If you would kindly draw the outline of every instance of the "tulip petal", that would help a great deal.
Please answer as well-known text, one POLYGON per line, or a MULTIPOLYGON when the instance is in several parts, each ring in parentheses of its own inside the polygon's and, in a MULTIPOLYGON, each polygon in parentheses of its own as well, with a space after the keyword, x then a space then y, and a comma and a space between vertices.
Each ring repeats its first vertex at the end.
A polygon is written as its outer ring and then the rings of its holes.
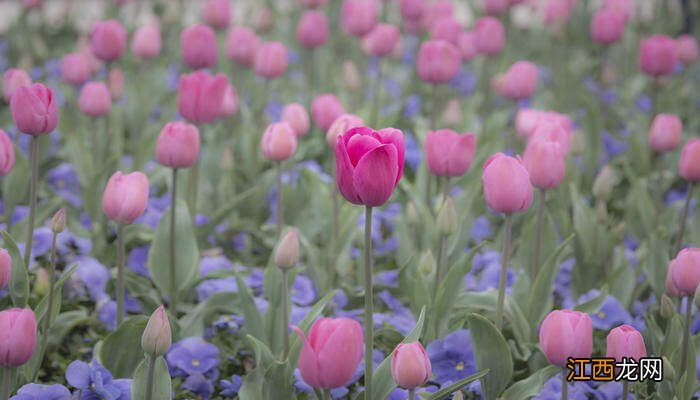
POLYGON ((405 149, 403 132, 398 129, 392 128, 385 128, 380 130, 376 134, 380 139, 383 144, 392 144, 396 147, 397 151, 398 173, 396 177, 396 185, 398 182, 401 178, 403 173, 404 165, 405 149))
POLYGON ((361 326, 353 320, 354 323, 346 324, 339 329, 335 329, 327 339, 322 347, 317 348, 319 374, 321 387, 329 389, 340 387, 345 385, 352 377, 363 356, 362 341, 363 336, 361 326))
POLYGON ((396 185, 396 179, 398 172, 397 150, 394 145, 388 144, 376 148, 367 153, 358 163, 353 173, 353 184, 356 191, 363 204, 370 207, 381 206, 389 199, 396 185))
POLYGON ((336 161, 336 181, 338 189, 345 199, 354 204, 362 204, 359 196, 354 186, 353 181, 354 168, 348 155, 344 137, 339 136, 336 141, 335 153, 336 161))
POLYGON ((292 326, 293 330, 298 334, 302 343, 302 349, 299 356, 298 367, 305 382, 309 385, 315 388, 320 387, 319 376, 319 368, 317 355, 304 334, 297 326, 292 326))

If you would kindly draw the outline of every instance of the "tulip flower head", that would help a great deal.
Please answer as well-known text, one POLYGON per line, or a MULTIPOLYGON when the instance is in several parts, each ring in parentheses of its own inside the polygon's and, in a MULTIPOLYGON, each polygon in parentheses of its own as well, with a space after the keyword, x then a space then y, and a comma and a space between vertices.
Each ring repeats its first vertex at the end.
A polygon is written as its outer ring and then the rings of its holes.
POLYGON ((471 165, 476 149, 476 136, 471 133, 458 134, 451 130, 444 129, 429 132, 425 140, 425 154, 429 170, 435 175, 451 177, 464 175, 471 165))
POLYGON ((37 324, 34 312, 30 309, 11 308, 0 312, 0 365, 7 367, 16 367, 24 364, 31 359, 36 347, 37 324))
POLYGON ((36 83, 30 86, 22 86, 18 88, 12 96, 10 103, 11 110, 14 121, 19 131, 30 135, 49 134, 56 128, 58 121, 58 115, 56 101, 52 89, 40 83, 36 83))
POLYGON ((581 312, 569 310, 556 310, 549 313, 543 321, 540 327, 539 340, 540 346, 544 354, 549 362, 557 366, 563 367, 566 365, 568 357, 577 358, 589 358, 592 352, 593 337, 592 330, 592 323, 590 317, 586 314, 581 312))
POLYGON ((424 348, 420 342, 414 342, 410 343, 402 343, 397 346, 393 353, 391 361, 391 367, 392 377, 397 386, 408 389, 412 389, 424 385, 430 378, 432 371, 431 363, 424 348))
POLYGON ((484 166, 482 174, 482 179, 484 190, 484 195, 487 205, 493 210, 508 214, 527 210, 531 206, 533 195, 532 188, 528 171, 524 166, 521 159, 508 156, 502 153, 496 153, 487 160, 484 166))
POLYGON ((148 179, 145 174, 139 172, 135 172, 125 175, 118 171, 109 178, 104 192, 102 204, 105 215, 110 219, 120 223, 131 224, 142 214, 146 207, 148 201, 149 189, 148 179))

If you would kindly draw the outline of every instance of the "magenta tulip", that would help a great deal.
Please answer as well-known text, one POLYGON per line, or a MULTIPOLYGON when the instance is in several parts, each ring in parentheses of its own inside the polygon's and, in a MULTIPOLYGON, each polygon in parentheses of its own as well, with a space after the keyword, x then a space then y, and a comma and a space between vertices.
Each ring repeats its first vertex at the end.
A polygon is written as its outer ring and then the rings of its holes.
POLYGON ((476 146, 476 137, 473 133, 458 134, 452 130, 444 129, 429 132, 425 140, 425 154, 429 170, 435 175, 451 177, 464 175, 469 168, 474 157, 476 146))
POLYGON ((698 43, 694 36, 687 34, 685 34, 680 36, 675 40, 677 57, 685 64, 689 64, 693 63, 698 60, 699 54, 698 43))
POLYGON ((407 389, 412 389, 424 385, 430 378, 432 371, 431 363, 424 348, 420 342, 413 342, 411 343, 400 343, 394 350, 391 361, 391 369, 392 377, 397 386, 407 389))
POLYGON ((106 84, 102 82, 88 82, 81 89, 78 101, 79 108, 83 114, 92 117, 99 117, 108 114, 111 106, 111 97, 110 92, 106 84))
POLYGON ((12 68, 4 72, 3 78, 3 96, 6 102, 10 102, 12 95, 19 87, 24 86, 31 86, 32 82, 31 78, 25 70, 12 68))
POLYGON ((529 174, 519 158, 511 157, 499 152, 491 156, 486 162, 483 168, 482 179, 484 190, 484 194, 488 207, 496 211, 508 214, 527 210, 532 205, 533 194, 529 174))
POLYGON ((478 50, 476 46, 475 35, 472 31, 461 31, 458 37, 458 48, 461 54, 462 62, 468 62, 472 60, 479 54, 478 50))
POLYGON ((500 21, 494 17, 483 17, 476 21, 474 30, 476 49, 482 54, 489 56, 493 56, 501 52, 505 42, 505 29, 500 21))
POLYGON ((310 128, 309 116, 304 106, 298 103, 292 103, 285 106, 282 111, 282 121, 289 123, 295 132, 296 136, 301 137, 305 136, 308 132, 310 128))
POLYGON ((190 74, 181 76, 180 80, 178 96, 178 111, 189 121, 195 123, 205 123, 213 121, 219 116, 226 91, 229 84, 225 75, 219 74, 213 76, 206 72, 202 71, 197 71, 190 74))
POLYGON ((310 10, 303 13, 299 20, 296 31, 296 39, 304 48, 313 49, 323 46, 327 41, 329 34, 328 22, 326 16, 322 11, 316 10, 310 10))
POLYGON ((210 68, 216 65, 218 57, 217 48, 216 34, 209 26, 198 24, 183 30, 181 34, 181 55, 184 63, 189 67, 193 69, 210 68))
POLYGON ((125 175, 118 171, 109 178, 109 180, 104 191, 102 203, 104 213, 110 219, 120 223, 131 224, 144 212, 148 201, 149 191, 149 184, 147 176, 140 172, 134 172, 125 175))
POLYGON ((680 142, 682 134, 683 125, 679 117, 673 114, 659 114, 655 116, 648 134, 648 142, 650 147, 657 152, 666 152, 675 149, 680 142))
POLYGON ((426 0, 399 0, 399 11, 402 19, 406 20, 415 21, 419 21, 423 15, 427 8, 426 0))
POLYGON ((227 32, 226 51, 228 58, 234 61, 241 66, 251 68, 254 64, 255 60, 255 56, 259 47, 261 44, 261 40, 252 29, 241 27, 233 27, 227 32))
POLYGON ((592 323, 590 317, 586 314, 581 312, 569 310, 556 310, 549 313, 542 323, 539 334, 539 341, 541 349, 549 362, 557 366, 563 367, 566 365, 568 357, 577 358, 589 358, 592 352, 592 343, 593 339, 592 330, 592 323))
POLYGON ((620 40, 624 32, 626 19, 624 15, 614 10, 610 10, 602 9, 597 12, 591 20, 589 29, 591 37, 597 43, 604 45, 609 45, 620 40))
POLYGON ((694 296, 696 290, 700 282, 700 248, 683 248, 671 262, 669 268, 671 271, 673 283, 677 290, 680 296, 694 296))
POLYGON ((362 49, 365 54, 377 57, 385 57, 391 55, 394 51, 400 39, 400 33, 397 27, 389 24, 381 23, 376 25, 373 29, 362 38, 362 49))
POLYGON ((528 143, 541 140, 553 141, 559 144, 562 155, 565 156, 569 153, 571 138, 571 132, 563 127, 564 126, 555 119, 551 119, 546 117, 546 116, 538 122, 529 139, 528 143))
POLYGON ((11 308, 0 312, 0 365, 7 367, 16 367, 25 364, 31 358, 34 353, 36 345, 37 324, 34 312, 30 309, 11 308))
POLYGON ((231 13, 230 0, 208 0, 204 3, 202 12, 205 23, 210 26, 217 29, 223 29, 228 27, 231 21, 231 13))
POLYGON ((14 165, 15 161, 15 157, 14 146, 12 141, 4 130, 0 129, 0 175, 5 176, 11 171, 14 165))
POLYGON ((156 160, 162 165, 172 168, 186 168, 195 164, 199 155, 200 145, 200 137, 198 128, 196 126, 182 122, 170 122, 162 129, 156 144, 156 160))
POLYGON ((7 250, 0 248, 0 290, 4 289, 8 284, 10 280, 11 276, 12 264, 12 259, 7 250))
POLYGON ((680 157, 678 166, 679 170, 679 175, 684 179, 691 182, 696 182, 700 181, 700 139, 694 138, 688 141, 683 148, 680 157))
POLYGON ((362 37, 374 27, 377 21, 377 7, 376 0, 344 0, 342 5, 341 14, 341 25, 346 32, 353 36, 362 37))
POLYGON ((13 118, 18 130, 26 134, 33 135, 46 134, 50 133, 55 129, 58 122, 58 115, 56 103, 53 92, 49 87, 39 83, 36 83, 31 86, 21 86, 16 90, 11 99, 10 105, 13 118))
POLYGON ((335 119, 345 113, 343 105, 335 95, 328 93, 323 93, 314 98, 311 108, 311 112, 314 123, 320 130, 327 131, 335 120, 335 119))
POLYGON ((622 362, 623 358, 630 359, 639 362, 640 359, 647 356, 645 344, 641 333, 631 326, 624 324, 611 330, 607 337, 606 342, 607 346, 606 351, 606 357, 613 358, 618 362, 622 362))
POLYGON ((287 56, 287 50, 284 44, 277 42, 269 42, 260 46, 255 57, 254 68, 256 75, 266 79, 270 79, 281 76, 286 72, 288 64, 287 56))
POLYGON ((439 84, 446 83, 453 79, 457 73, 460 65, 460 54, 457 48, 453 45, 445 41, 427 41, 422 44, 419 50, 417 61, 417 70, 419 78, 425 82, 433 84, 439 84))
POLYGON ((664 35, 656 35, 647 38, 641 39, 640 44, 638 60, 640 68, 644 73, 653 77, 668 75, 674 72, 678 58, 676 51, 676 42, 668 36, 664 35))
POLYGON ((430 40, 444 40, 456 46, 458 46, 459 35, 463 29, 460 23, 451 16, 447 17, 442 17, 433 24, 430 30, 430 40))
POLYGON ((99 59, 106 62, 113 62, 120 58, 123 54, 126 46, 127 36, 127 32, 121 23, 116 20, 108 20, 94 23, 92 28, 91 39, 93 53, 99 59))
POLYGON ((160 53, 162 44, 161 41, 161 33, 159 28, 155 26, 143 26, 135 31, 132 39, 131 48, 132 53, 138 58, 144 60, 151 59, 158 56, 160 53))
POLYGON ((296 150, 297 144, 296 134, 292 126, 286 122, 270 124, 266 129, 263 135, 260 146, 263 153, 266 159, 279 162, 290 158, 296 150))
POLYGON ((75 85, 79 85, 87 81, 92 73, 92 70, 89 61, 83 53, 78 52, 65 55, 61 62, 61 73, 62 79, 68 83, 75 85))
POLYGON ((303 7, 310 8, 315 8, 320 7, 328 3, 329 0, 300 0, 300 2, 303 7))

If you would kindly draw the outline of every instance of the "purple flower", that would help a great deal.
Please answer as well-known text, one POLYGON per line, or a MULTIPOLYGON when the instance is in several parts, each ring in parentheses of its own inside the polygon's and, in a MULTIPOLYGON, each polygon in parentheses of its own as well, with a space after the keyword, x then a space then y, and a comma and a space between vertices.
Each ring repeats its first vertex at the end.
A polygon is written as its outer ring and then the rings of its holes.
POLYGON ((146 277, 150 277, 150 272, 147 267, 148 253, 150 249, 150 245, 144 245, 132 248, 130 252, 127 260, 127 264, 130 269, 140 275, 146 277))
POLYGON ((489 219, 485 216, 480 216, 475 219, 471 229, 471 234, 472 240, 476 243, 482 242, 484 240, 492 236, 493 233, 491 229, 489 219))
POLYGON ((90 239, 81 237, 74 234, 68 230, 66 230, 57 236, 56 241, 57 251, 61 256, 65 256, 69 254, 82 255, 88 255, 92 249, 92 242, 90 239))
POLYGON ((63 163, 48 171, 48 179, 49 185, 60 197, 73 206, 80 209, 82 205, 81 188, 78 177, 72 164, 68 163, 63 163))
POLYGON ((98 301, 108 295, 105 292, 107 284, 111 278, 111 274, 109 270, 96 259, 88 256, 78 256, 73 259, 72 263, 77 263, 77 266, 74 275, 88 292, 91 300, 98 301))
POLYGON ((11 400, 71 400, 71 394, 69 390, 62 385, 57 384, 51 385, 43 385, 31 383, 23 386, 17 391, 17 395, 11 398, 11 400))
POLYGON ((184 377, 199 373, 209 377, 214 380, 219 371, 215 368, 219 365, 219 351, 217 347, 199 337, 188 337, 174 344, 166 355, 166 360, 168 364, 170 372, 173 377, 184 377))
MULTIPOLYGON (((391 393, 386 400, 404 400, 408 399, 409 392, 407 389, 395 388, 391 393)), ((435 386, 429 386, 427 387, 423 387, 417 388, 415 392, 417 396, 415 397, 420 398, 417 393, 434 393, 439 389, 435 386)))
POLYGON ((464 378, 477 372, 474 359, 470 334, 468 330, 462 329, 453 332, 441 339, 437 339, 429 344, 426 350, 428 356, 431 362, 435 380, 442 385, 446 385, 464 378))
POLYGON ((66 371, 66 379, 71 386, 81 390, 81 400, 131 400, 131 379, 121 379, 113 380, 110 372, 99 364, 98 360, 94 360, 89 364, 82 361, 76 360, 69 365, 66 371))
POLYGON ((206 400, 210 398, 214 391, 214 387, 213 383, 209 380, 201 373, 196 372, 187 377, 185 381, 182 383, 181 387, 197 395, 201 396, 201 400, 206 400))
POLYGON ((217 256, 205 256, 200 259, 200 276, 205 276, 214 271, 223 270, 232 270, 233 266, 231 262, 223 255, 217 256))
POLYGON ((398 278, 399 272, 396 268, 395 270, 386 270, 379 272, 376 276, 376 283, 382 285, 394 288, 398 287, 398 278))
POLYGON ((629 147, 627 143, 616 138, 606 131, 603 131, 601 137, 607 154, 607 158, 611 159, 617 156, 626 152, 629 147))
POLYGON ((228 278, 213 279, 207 280, 199 284, 196 289, 199 301, 201 302, 205 300, 215 293, 228 292, 237 292, 238 290, 237 281, 235 277, 226 277, 228 278))
POLYGON ((234 374, 230 380, 221 380, 219 383, 222 388, 221 395, 227 398, 233 398, 237 394, 240 389, 242 385, 242 378, 238 375, 234 374))
POLYGON ((410 310, 406 307, 388 291, 384 290, 377 295, 380 300, 390 309, 391 313, 375 313, 375 324, 378 328, 385 323, 385 322, 397 329, 402 335, 407 335, 412 330, 415 325, 416 321, 410 310))
POLYGON ((650 113, 652 109, 653 105, 653 103, 650 97, 643 94, 636 98, 636 105, 638 109, 644 113, 650 113))
POLYGON ((170 91, 176 91, 179 86, 180 66, 177 62, 169 65, 167 69, 166 78, 167 86, 170 91))
POLYGON ((290 325, 298 325, 309 313, 312 307, 308 306, 300 306, 292 305, 290 315, 290 325))
POLYGON ((406 119, 410 119, 415 118, 416 115, 420 113, 421 107, 421 97, 416 94, 412 94, 407 97, 404 109, 403 115, 406 119))
MULTIPOLYGON (((562 382, 561 373, 550 379, 543 385, 539 395, 534 397, 533 400, 558 400, 561 398, 562 382)), ((577 384, 568 384, 568 398, 574 400, 584 400, 588 399, 588 395, 591 391, 588 385, 582 384, 577 384)))
POLYGON ((234 314, 229 315, 222 315, 215 321, 214 326, 219 330, 223 331, 227 331, 230 333, 234 333, 238 331, 244 322, 244 318, 234 314))
POLYGON ((405 161, 408 166, 414 171, 416 171, 421 162, 423 154, 421 148, 418 144, 416 140, 414 135, 410 133, 406 133, 404 136, 405 142, 405 161))
POLYGON ((303 275, 297 275, 297 276, 291 287, 291 298, 292 302, 298 305, 305 306, 309 305, 313 302, 316 297, 316 291, 313 282, 307 276, 303 275))
POLYGON ((472 71, 465 69, 460 69, 456 75, 450 83, 450 86, 456 90, 464 97, 469 97, 473 91, 476 86, 477 81, 477 77, 472 71))

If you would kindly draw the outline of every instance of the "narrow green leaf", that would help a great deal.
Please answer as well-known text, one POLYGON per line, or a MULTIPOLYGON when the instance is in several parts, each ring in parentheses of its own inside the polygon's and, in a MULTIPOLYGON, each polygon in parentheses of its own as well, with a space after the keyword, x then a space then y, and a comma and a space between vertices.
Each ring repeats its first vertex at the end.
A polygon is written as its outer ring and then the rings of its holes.
POLYGON ((427 399, 434 400, 441 400, 470 383, 485 376, 490 372, 486 369, 459 380, 446 387, 442 388, 438 391, 430 395, 427 399))
POLYGON ((472 314, 467 318, 472 340, 476 365, 478 369, 484 370, 489 369, 491 372, 481 379, 482 386, 482 391, 486 400, 496 399, 505 388, 512 378, 513 370, 513 363, 509 347, 501 333, 489 320, 478 314, 472 314))
POLYGON ((24 265, 23 259, 15 241, 11 235, 6 231, 2 231, 0 234, 2 235, 6 248, 12 260, 11 278, 7 288, 13 303, 15 307, 23 308, 27 306, 27 301, 29 294, 29 280, 27 271, 24 265))
POLYGON ((550 365, 537 371, 527 378, 517 382, 512 385, 504 392, 502 396, 504 400, 525 400, 540 393, 543 384, 553 376, 559 372, 560 368, 550 365))

